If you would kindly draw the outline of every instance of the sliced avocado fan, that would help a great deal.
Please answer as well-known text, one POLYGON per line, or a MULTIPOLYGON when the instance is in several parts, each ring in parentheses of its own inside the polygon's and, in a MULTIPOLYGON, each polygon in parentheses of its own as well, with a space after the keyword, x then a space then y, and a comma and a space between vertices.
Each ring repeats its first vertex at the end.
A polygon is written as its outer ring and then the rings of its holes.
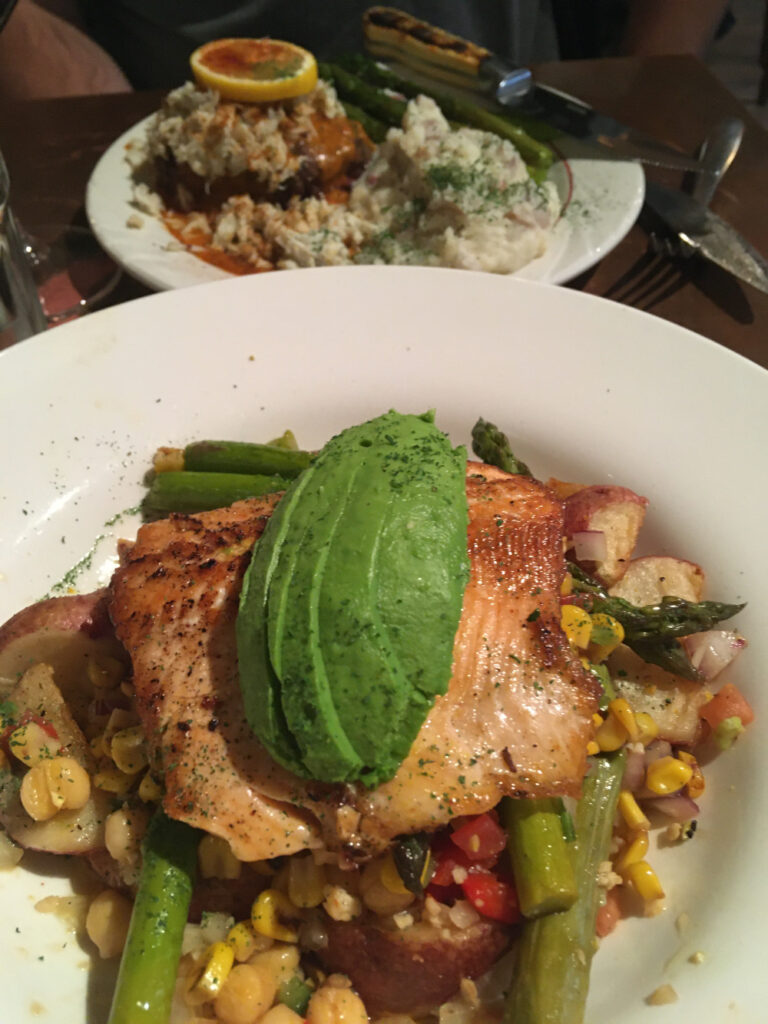
POLYGON ((371 787, 395 775, 437 696, 446 692, 450 677, 453 645, 469 571, 464 447, 453 449, 447 437, 434 426, 434 414, 408 415, 391 412, 336 435, 285 492, 256 547, 244 580, 237 623, 239 673, 247 719, 255 734, 278 762, 300 776, 328 782, 361 781, 371 787))

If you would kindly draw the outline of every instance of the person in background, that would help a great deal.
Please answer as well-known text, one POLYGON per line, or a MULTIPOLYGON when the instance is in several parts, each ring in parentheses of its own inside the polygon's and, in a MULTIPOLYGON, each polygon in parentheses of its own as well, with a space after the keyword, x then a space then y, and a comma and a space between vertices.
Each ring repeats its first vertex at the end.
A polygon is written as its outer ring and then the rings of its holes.
POLYGON ((61 5, 61 13, 29 0, 0 0, 0 97, 4 100, 43 98, 58 96, 123 92, 132 90, 131 83, 113 58, 77 24, 77 11, 61 5))
MULTIPOLYGON (((188 79, 188 54, 210 39, 241 35, 289 39, 312 50, 320 58, 362 47, 361 16, 371 0, 346 0, 336 6, 320 0, 27 0, 0 0, 0 26, 4 15, 8 22, 0 34, 0 97, 14 99, 123 91, 134 88, 171 88, 188 79)), ((476 42, 518 64, 568 57, 591 57, 605 54, 702 53, 714 36, 727 8, 727 0, 554 0, 395 0, 392 5, 476 42)))

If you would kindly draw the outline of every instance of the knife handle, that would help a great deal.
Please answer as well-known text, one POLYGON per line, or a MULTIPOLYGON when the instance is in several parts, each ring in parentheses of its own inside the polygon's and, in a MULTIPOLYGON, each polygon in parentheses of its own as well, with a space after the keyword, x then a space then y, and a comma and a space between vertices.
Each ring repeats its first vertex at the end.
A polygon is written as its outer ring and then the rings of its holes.
POLYGON ((363 15, 362 23, 366 49, 374 56, 397 61, 430 78, 436 78, 462 88, 483 89, 487 83, 481 79, 481 65, 492 57, 490 51, 392 7, 375 6, 368 9, 363 15))

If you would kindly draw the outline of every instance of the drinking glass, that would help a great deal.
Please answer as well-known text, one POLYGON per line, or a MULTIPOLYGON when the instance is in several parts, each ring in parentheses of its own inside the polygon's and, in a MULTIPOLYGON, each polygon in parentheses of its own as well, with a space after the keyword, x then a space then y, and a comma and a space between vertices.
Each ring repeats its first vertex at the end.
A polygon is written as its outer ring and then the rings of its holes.
POLYGON ((10 181, 5 163, 0 152, 0 349, 47 329, 48 323, 40 302, 33 274, 17 224, 9 204, 10 181))
POLYGON ((88 312, 114 288, 121 275, 121 269, 102 249, 90 229, 72 224, 49 223, 22 225, 15 219, 9 203, 10 181, 6 165, 0 152, 0 349, 88 312))

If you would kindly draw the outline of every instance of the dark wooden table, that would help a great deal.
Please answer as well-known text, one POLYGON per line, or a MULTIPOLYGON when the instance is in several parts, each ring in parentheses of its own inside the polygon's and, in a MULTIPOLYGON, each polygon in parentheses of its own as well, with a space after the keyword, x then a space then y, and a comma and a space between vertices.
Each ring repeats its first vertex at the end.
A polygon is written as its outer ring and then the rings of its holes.
MULTIPOLYGON (((742 149, 713 201, 713 208, 737 228, 761 252, 768 255, 768 203, 764 200, 768 177, 768 134, 698 60, 689 57, 657 57, 571 62, 542 65, 538 70, 542 80, 576 95, 625 122, 692 153, 719 118, 739 115, 747 124, 742 149)), ((12 203, 20 219, 31 226, 36 222, 85 222, 83 205, 86 182, 100 154, 125 130, 157 107, 161 93, 140 93, 29 102, 0 111, 0 143, 12 178, 12 203)), ((738 282, 718 269, 698 260, 665 264, 649 250, 648 235, 640 222, 614 251, 570 286, 639 307, 700 333, 768 368, 768 296, 738 282)), ((125 275, 108 302, 115 303, 147 294, 147 289, 125 275)), ((647 174, 676 185, 680 178, 649 168, 647 174)))

